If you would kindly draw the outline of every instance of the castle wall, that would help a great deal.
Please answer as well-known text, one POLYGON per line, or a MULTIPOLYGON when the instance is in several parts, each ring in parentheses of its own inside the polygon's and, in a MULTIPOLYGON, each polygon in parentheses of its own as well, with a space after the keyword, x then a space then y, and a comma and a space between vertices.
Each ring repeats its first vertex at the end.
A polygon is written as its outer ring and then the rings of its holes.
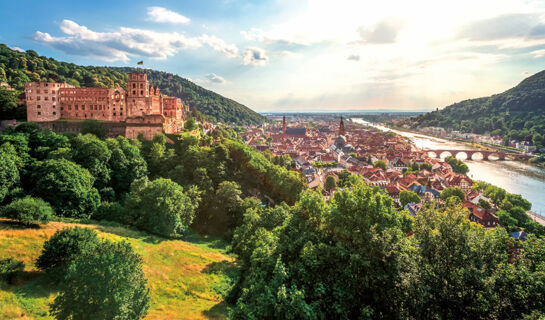
POLYGON ((25 85, 25 96, 27 108, 27 120, 37 122, 58 120, 61 116, 61 112, 59 102, 59 91, 63 88, 74 88, 74 86, 64 83, 32 82, 27 82, 25 85))
POLYGON ((69 89, 60 89, 59 93, 61 117, 67 119, 94 119, 104 121, 122 121, 127 117, 125 102, 125 90, 121 88, 73 88, 69 89))

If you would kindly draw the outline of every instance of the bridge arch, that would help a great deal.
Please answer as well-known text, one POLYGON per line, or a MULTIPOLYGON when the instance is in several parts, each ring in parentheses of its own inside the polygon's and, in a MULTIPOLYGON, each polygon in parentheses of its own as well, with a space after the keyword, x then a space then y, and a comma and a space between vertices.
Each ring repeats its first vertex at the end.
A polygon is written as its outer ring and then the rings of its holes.
POLYGON ((500 159, 500 155, 499 154, 495 152, 490 152, 492 153, 488 153, 487 158, 487 160, 491 161, 495 161, 500 159))
POLYGON ((427 155, 432 158, 437 158, 438 156, 436 152, 432 151, 427 151, 427 155))
POLYGON ((469 157, 468 153, 464 151, 460 151, 455 154, 455 158, 459 159, 460 160, 467 160, 469 157))
POLYGON ((482 152, 478 151, 476 152, 475 152, 471 155, 471 159, 469 160, 486 160, 484 154, 482 152))
POLYGON ((449 156, 453 156, 453 155, 450 151, 444 150, 446 151, 442 151, 439 155, 439 158, 443 159, 449 156))

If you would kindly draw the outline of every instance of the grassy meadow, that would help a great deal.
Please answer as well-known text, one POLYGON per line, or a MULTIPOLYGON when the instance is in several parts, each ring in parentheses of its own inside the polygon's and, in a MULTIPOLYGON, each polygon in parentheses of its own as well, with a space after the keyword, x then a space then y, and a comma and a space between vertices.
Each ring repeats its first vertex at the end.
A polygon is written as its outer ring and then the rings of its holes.
POLYGON ((14 285, 0 284, 0 319, 53 319, 48 312, 48 305, 54 300, 56 293, 55 285, 48 275, 37 270, 34 264, 40 253, 43 243, 58 230, 77 225, 95 229, 102 238, 117 241, 125 240, 131 244, 136 252, 143 256, 144 262, 144 269, 151 292, 151 307, 146 319, 225 319, 227 311, 222 297, 228 290, 236 271, 233 258, 226 254, 226 243, 220 240, 206 238, 196 235, 192 235, 183 240, 170 240, 114 225, 104 223, 82 224, 67 222, 51 222, 38 228, 24 228, 14 224, 7 220, 0 219, 0 259, 12 257, 25 263, 25 272, 15 280, 14 285))

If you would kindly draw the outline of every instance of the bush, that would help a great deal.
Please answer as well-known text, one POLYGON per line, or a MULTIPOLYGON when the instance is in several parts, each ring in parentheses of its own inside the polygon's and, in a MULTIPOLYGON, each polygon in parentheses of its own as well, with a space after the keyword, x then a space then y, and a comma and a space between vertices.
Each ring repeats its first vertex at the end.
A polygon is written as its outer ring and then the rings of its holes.
POLYGON ((1 279, 9 284, 12 284, 13 280, 17 274, 23 271, 24 269, 24 263, 20 261, 10 258, 0 259, 0 277, 1 279))
POLYGON ((3 208, 1 212, 1 216, 18 221, 24 225, 32 225, 40 223, 48 223, 53 215, 53 211, 50 205, 42 199, 28 196, 24 198, 15 200, 3 208))
POLYGON ((73 227, 75 228, 69 228, 58 231, 48 240, 44 243, 43 250, 36 263, 36 266, 40 269, 48 271, 61 267, 65 267, 73 260, 80 255, 94 252, 100 242, 95 231, 87 228, 73 227))
POLYGON ((141 319, 147 314, 149 307, 149 291, 142 267, 143 262, 141 256, 133 252, 132 248, 127 242, 115 243, 104 241, 98 246, 93 254, 78 256, 70 265, 66 274, 65 279, 60 288, 59 293, 51 307, 51 312, 58 319, 141 319))

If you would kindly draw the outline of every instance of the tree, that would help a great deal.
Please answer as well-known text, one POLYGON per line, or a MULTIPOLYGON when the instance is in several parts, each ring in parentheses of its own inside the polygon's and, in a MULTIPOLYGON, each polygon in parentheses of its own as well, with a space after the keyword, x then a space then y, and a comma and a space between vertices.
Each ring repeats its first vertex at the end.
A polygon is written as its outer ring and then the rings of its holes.
POLYGON ((13 188, 19 183, 20 179, 18 164, 21 160, 17 155, 15 148, 9 143, 5 143, 0 146, 0 203, 4 202, 4 198, 8 195, 9 191, 13 188))
POLYGON ((381 168, 382 170, 386 170, 387 166, 385 161, 383 160, 379 160, 377 161, 372 165, 376 168, 381 168))
POLYGON ((420 203, 421 201, 420 197, 414 192, 412 191, 406 190, 402 190, 399 195, 400 202, 403 208, 406 204, 411 203, 420 203))
POLYGON ((478 203, 480 207, 484 208, 485 209, 491 209, 491 206, 489 202, 483 199, 479 199, 478 203))
POLYGON ((331 175, 328 175, 324 184, 324 189, 329 192, 334 189, 336 188, 336 182, 335 178, 331 175))
POLYGON ((143 318, 148 313, 150 297, 144 273, 142 269, 143 262, 141 256, 134 252, 130 244, 125 242, 115 243, 108 241, 101 242, 93 253, 78 256, 69 266, 64 280, 61 284, 58 295, 51 306, 51 313, 58 319, 107 319, 130 320, 143 318))
POLYGON ((12 258, 5 258, 0 260, 0 279, 8 283, 8 284, 12 284, 15 277, 20 273, 24 271, 24 262, 16 260, 12 258))
POLYGON ((131 197, 133 200, 128 209, 134 211, 137 217, 136 225, 140 228, 156 234, 168 237, 177 237, 183 235, 188 229, 195 216, 195 208, 190 199, 181 186, 169 179, 160 178, 146 184, 138 191, 132 192, 131 197))
POLYGON ((460 188, 456 187, 447 187, 441 192, 440 196, 443 201, 445 201, 449 198, 453 196, 457 197, 460 201, 461 202, 463 202, 465 199, 465 194, 460 188))
POLYGON ((111 152, 111 156, 108 165, 111 169, 111 180, 110 184, 114 189, 118 196, 121 194, 129 191, 131 183, 135 180, 146 176, 147 172, 147 164, 142 155, 139 148, 124 137, 119 137, 115 139, 107 139, 108 148, 111 152))
POLYGON ((70 262, 71 262, 81 255, 93 254, 100 242, 95 231, 88 228, 75 227, 73 228, 68 228, 58 231, 44 243, 42 252, 36 262, 36 266, 40 269, 47 271, 53 270, 57 268, 66 268, 70 262))
POLYGON ((187 131, 193 131, 197 126, 194 118, 189 118, 185 121, 184 125, 184 129, 187 131))
POLYGON ((1 216, 18 221, 24 225, 33 225, 39 223, 48 223, 53 215, 53 211, 50 205, 46 202, 39 198, 33 198, 29 196, 21 199, 17 199, 1 209, 1 216))
POLYGON ((35 197, 40 197, 50 203, 51 205, 59 215, 67 217, 89 217, 97 207, 100 201, 100 197, 97 190, 93 186, 94 179, 89 172, 89 171, 70 161, 63 159, 52 159, 40 162, 33 169, 31 175, 31 192, 35 197))
POLYGON ((99 121, 94 119, 87 119, 82 121, 80 133, 84 135, 87 134, 92 134, 96 136, 98 138, 103 139, 106 135, 106 129, 103 124, 99 121))
POLYGON ((73 161, 87 169, 91 175, 95 178, 95 187, 99 190, 108 186, 110 181, 111 170, 109 167, 108 163, 111 157, 111 153, 106 142, 90 134, 78 135, 71 140, 72 150, 72 157, 73 161))
POLYGON ((455 173, 462 174, 466 174, 469 170, 468 166, 463 162, 463 161, 451 156, 449 156, 445 158, 445 162, 447 162, 452 168, 455 173))

